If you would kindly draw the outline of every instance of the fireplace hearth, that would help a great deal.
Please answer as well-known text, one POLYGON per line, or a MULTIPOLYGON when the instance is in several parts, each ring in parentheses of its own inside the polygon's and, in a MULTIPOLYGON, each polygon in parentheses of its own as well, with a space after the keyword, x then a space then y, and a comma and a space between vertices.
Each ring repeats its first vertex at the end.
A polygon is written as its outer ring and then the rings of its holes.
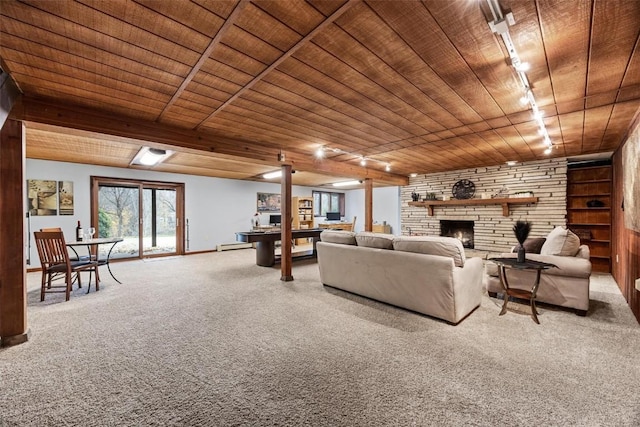
POLYGON ((440 220, 440 236, 453 237, 459 239, 462 243, 463 247, 470 249, 474 249, 474 221, 456 220, 440 220))

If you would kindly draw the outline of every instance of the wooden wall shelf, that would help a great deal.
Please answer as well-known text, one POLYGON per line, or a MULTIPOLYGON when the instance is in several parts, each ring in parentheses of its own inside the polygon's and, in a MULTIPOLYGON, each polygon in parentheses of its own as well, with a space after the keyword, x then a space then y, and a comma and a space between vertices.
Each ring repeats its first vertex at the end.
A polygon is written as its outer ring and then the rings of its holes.
POLYGON ((538 202, 538 197, 515 197, 513 198, 503 198, 481 199, 432 200, 417 202, 408 202, 409 206, 424 207, 428 208, 428 216, 434 216, 434 206, 457 206, 480 205, 502 205, 503 212, 503 216, 508 217, 509 215, 509 205, 524 205, 538 202))

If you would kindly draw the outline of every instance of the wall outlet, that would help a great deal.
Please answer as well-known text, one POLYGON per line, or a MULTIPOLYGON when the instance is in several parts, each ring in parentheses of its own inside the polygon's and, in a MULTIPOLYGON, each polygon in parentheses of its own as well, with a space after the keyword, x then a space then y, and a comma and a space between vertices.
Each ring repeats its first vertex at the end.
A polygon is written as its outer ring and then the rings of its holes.
POLYGON ((640 291, 640 278, 639 278, 635 280, 635 286, 636 290, 640 291))

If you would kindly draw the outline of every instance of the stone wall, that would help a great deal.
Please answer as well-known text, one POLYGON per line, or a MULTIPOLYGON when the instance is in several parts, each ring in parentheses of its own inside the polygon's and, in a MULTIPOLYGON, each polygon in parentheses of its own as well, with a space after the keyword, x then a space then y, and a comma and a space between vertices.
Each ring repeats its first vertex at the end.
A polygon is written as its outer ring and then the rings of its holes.
POLYGON ((474 229, 475 249, 500 252, 509 250, 516 242, 512 229, 517 220, 526 220, 533 224, 530 236, 544 236, 556 226, 566 224, 566 197, 567 163, 566 158, 561 158, 524 163, 514 166, 505 165, 422 175, 410 179, 409 185, 402 188, 401 229, 402 235, 440 235, 440 219, 461 220, 474 220, 474 229), (475 185, 475 198, 480 198, 482 193, 494 194, 503 189, 512 197, 516 192, 531 191, 539 200, 538 204, 510 206, 510 217, 502 216, 502 205, 460 206, 434 206, 434 216, 428 216, 428 208, 408 206, 412 191, 418 192, 422 201, 428 191, 434 193, 439 200, 444 195, 451 196, 453 184, 462 179, 470 179, 475 185))

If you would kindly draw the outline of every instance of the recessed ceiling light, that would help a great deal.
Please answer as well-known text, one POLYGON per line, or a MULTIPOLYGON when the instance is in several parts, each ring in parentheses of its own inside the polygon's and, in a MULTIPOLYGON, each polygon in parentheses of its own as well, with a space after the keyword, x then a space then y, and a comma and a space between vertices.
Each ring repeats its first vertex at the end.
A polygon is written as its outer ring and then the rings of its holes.
POLYGON ((318 158, 323 158, 325 153, 324 152, 324 148, 322 147, 320 147, 316 150, 315 155, 318 158))
POLYGON ((551 147, 548 147, 544 150, 544 154, 548 154, 547 155, 551 153, 552 151, 551 147))
POLYGON ((389 165, 388 163, 385 167, 385 171, 389 172, 391 169, 390 163, 389 165))
POLYGON ((514 166, 518 163, 515 161, 508 161, 505 163, 509 166, 514 166))
POLYGON ((416 173, 412 173, 411 172, 410 177, 415 178, 413 177, 417 177, 418 174, 416 173))

